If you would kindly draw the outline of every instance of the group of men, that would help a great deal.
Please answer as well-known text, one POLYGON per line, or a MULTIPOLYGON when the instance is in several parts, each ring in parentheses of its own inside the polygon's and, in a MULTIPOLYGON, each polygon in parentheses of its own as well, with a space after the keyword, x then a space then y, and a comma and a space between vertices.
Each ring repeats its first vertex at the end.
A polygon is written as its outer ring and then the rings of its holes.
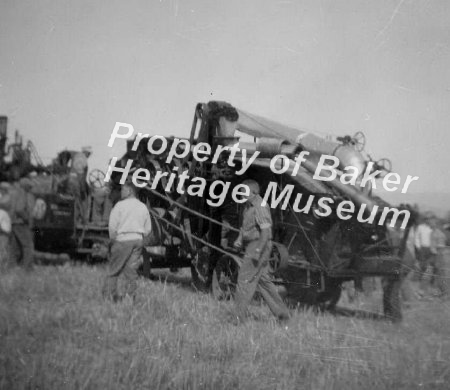
MULTIPOLYGON (((16 263, 21 264, 27 270, 32 268, 34 261, 34 247, 33 214, 35 203, 35 198, 32 192, 33 182, 29 177, 22 177, 20 166, 12 165, 8 171, 8 181, 0 182, 0 266, 16 263)), ((85 205, 88 192, 86 178, 88 166, 87 160, 92 152, 91 147, 83 147, 81 152, 62 152, 56 164, 64 165, 63 168, 68 170, 67 182, 68 192, 85 205)))
POLYGON ((418 293, 421 296, 425 295, 430 284, 437 289, 437 295, 441 296, 445 296, 448 292, 446 276, 447 241, 447 237, 443 231, 440 223, 436 216, 430 212, 425 214, 422 222, 417 225, 414 232, 414 243, 417 262, 418 274, 417 278, 419 281, 420 287, 418 293), (426 273, 430 269, 432 273, 426 273), (430 278, 426 277, 430 274, 430 278))
POLYGON ((32 268, 34 259, 33 212, 35 199, 31 191, 32 184, 29 179, 19 179, 19 176, 14 174, 14 169, 10 182, 0 182, 0 266, 4 267, 11 265, 13 259, 27 270, 32 268))
MULTIPOLYGON (((236 322, 246 321, 247 313, 247 307, 258 289, 272 312, 279 321, 283 322, 289 318, 289 312, 269 276, 269 259, 272 248, 272 221, 269 206, 261 206, 262 200, 259 194, 260 190, 258 183, 253 180, 246 180, 242 183, 247 185, 249 190, 242 217, 242 224, 239 236, 235 242, 234 247, 245 252, 239 272, 235 298, 236 304, 235 318, 236 322)), ((152 228, 149 212, 146 206, 136 198, 136 189, 131 182, 127 182, 122 186, 121 199, 112 209, 109 220, 109 232, 112 242, 110 250, 110 261, 103 287, 103 294, 105 298, 110 299, 116 302, 127 296, 134 300, 136 289, 137 270, 145 243, 150 239, 152 228), (125 281, 123 291, 118 290, 118 279, 122 275, 125 281)))

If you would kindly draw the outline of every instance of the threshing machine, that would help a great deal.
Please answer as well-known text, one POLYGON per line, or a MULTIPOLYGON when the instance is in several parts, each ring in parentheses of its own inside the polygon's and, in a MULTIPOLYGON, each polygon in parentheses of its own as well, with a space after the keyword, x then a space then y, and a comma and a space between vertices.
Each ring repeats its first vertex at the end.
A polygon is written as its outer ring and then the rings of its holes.
MULTIPOLYGON (((390 162, 386 158, 375 163, 362 153, 365 141, 363 133, 329 139, 283 125, 238 109, 227 103, 213 101, 206 104, 200 103, 196 106, 189 142, 192 147, 201 143, 208 143, 212 152, 201 161, 193 157, 192 151, 182 158, 174 158, 167 164, 167 154, 151 154, 144 142, 133 148, 134 141, 128 141, 127 152, 120 161, 122 168, 133 159, 133 169, 146 168, 153 179, 161 170, 169 174, 155 183, 149 182, 140 192, 140 199, 147 203, 154 223, 155 240, 146 250, 144 269, 148 272, 151 267, 190 267, 194 285, 201 290, 211 290, 217 299, 226 299, 233 295, 239 270, 240 254, 233 249, 233 242, 238 235, 242 205, 234 202, 229 195, 219 207, 212 206, 206 189, 205 196, 194 196, 167 188, 167 179, 172 172, 179 178, 184 171, 190 179, 182 184, 187 187, 195 177, 204 178, 209 186, 218 178, 234 187, 246 178, 255 179, 260 185, 262 195, 271 187, 274 197, 280 196, 284 189, 293 189, 295 194, 302 194, 300 201, 295 204, 294 196, 272 209, 274 243, 271 264, 273 280, 284 290, 286 300, 293 302, 305 302, 331 309, 338 302, 343 282, 353 280, 358 284, 364 277, 384 277, 384 309, 386 314, 395 319, 401 318, 399 292, 402 275, 412 265, 405 253, 405 238, 398 244, 393 244, 386 221, 380 219, 381 210, 390 205, 372 194, 371 188, 342 183, 338 177, 329 181, 322 181, 312 178, 320 157, 325 154, 338 157, 341 169, 347 166, 357 167, 361 173, 368 166, 379 171, 381 176, 390 170, 390 162), (358 208, 365 204, 366 212, 374 211, 373 223, 360 222, 355 214, 345 220, 337 217, 336 208, 341 200, 351 200, 358 208), (217 149, 238 144, 241 152, 234 155, 230 165, 225 151, 224 157, 213 163, 211 157, 217 149), (283 174, 276 174, 270 166, 271 159, 277 155, 287 156, 290 168, 283 174), (258 150, 259 154, 243 176, 235 174, 242 164, 243 150, 249 155, 258 150), (307 161, 293 173, 295 158, 303 151, 310 152, 307 161), (323 197, 332 198, 331 213, 325 217, 319 201, 323 197)), ((115 172, 111 178, 117 184, 122 175, 115 172)))

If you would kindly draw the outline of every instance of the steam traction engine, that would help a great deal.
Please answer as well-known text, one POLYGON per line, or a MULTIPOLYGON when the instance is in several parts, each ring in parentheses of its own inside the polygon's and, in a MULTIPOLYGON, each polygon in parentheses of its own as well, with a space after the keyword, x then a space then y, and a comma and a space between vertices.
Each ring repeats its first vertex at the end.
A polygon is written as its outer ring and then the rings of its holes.
MULTIPOLYGON (((210 157, 199 163, 190 152, 185 158, 174 158, 168 165, 164 154, 150 155, 144 142, 136 150, 132 150, 133 141, 128 142, 128 150, 122 159, 123 167, 128 159, 133 159, 134 168, 147 168, 153 179, 158 171, 180 174, 187 171, 189 178, 202 177, 210 184, 217 179, 230 182, 232 187, 247 178, 255 179, 259 184, 263 195, 270 182, 276 183, 280 194, 287 185, 293 185, 296 192, 303 194, 298 208, 308 208, 309 212, 300 213, 293 210, 293 198, 288 201, 285 208, 279 207, 272 208, 274 247, 271 258, 271 267, 274 281, 284 288, 287 301, 304 302, 332 309, 339 300, 342 282, 352 280, 359 282, 365 277, 382 276, 385 281, 383 302, 386 315, 396 320, 400 319, 399 290, 403 273, 409 266, 403 256, 405 239, 397 246, 392 245, 386 223, 378 225, 379 214, 372 224, 358 222, 356 214, 346 221, 337 217, 335 206, 330 216, 320 217, 318 201, 323 195, 334 200, 351 200, 357 207, 365 204, 368 211, 389 205, 382 200, 371 195, 371 190, 341 183, 338 178, 326 182, 313 179, 313 173, 322 154, 337 156, 342 166, 355 166, 362 172, 370 160, 362 154, 365 140, 362 133, 329 140, 244 112, 224 102, 211 102, 197 105, 189 139, 191 146, 206 141, 211 147, 211 157, 218 147, 236 144, 250 156, 255 151, 261 152, 243 176, 234 174, 243 160, 238 153, 234 159, 235 167, 230 167, 225 158, 213 164, 210 157), (303 149, 311 154, 294 176, 292 166, 282 175, 274 174, 269 166, 270 159, 276 155, 285 155, 292 161, 303 149), (309 196, 315 197, 308 207, 309 196)), ((228 197, 219 208, 208 205, 208 188, 203 197, 167 190, 167 176, 153 186, 151 180, 140 192, 141 199, 148 204, 156 234, 155 242, 146 248, 144 269, 147 273, 151 267, 190 267, 194 285, 200 290, 211 290, 217 299, 226 299, 233 295, 239 270, 240 255, 231 248, 237 236, 242 205, 237 204, 228 197)), ((372 165, 383 172, 390 171, 389 161, 384 159, 372 165)), ((121 175, 112 178, 117 182, 121 175)))
POLYGON ((88 182, 83 190, 84 199, 70 191, 68 184, 73 156, 79 152, 66 150, 59 153, 50 165, 44 165, 34 145, 31 141, 24 143, 21 135, 16 131, 12 141, 8 142, 7 131, 7 116, 0 116, 0 181, 8 181, 19 178, 21 182, 26 182, 35 198, 35 203, 32 211, 34 226, 35 248, 35 258, 45 262, 55 263, 67 261, 71 257, 77 257, 104 260, 107 255, 109 238, 107 226, 108 216, 107 209, 101 221, 92 219, 92 213, 94 198, 106 198, 106 188, 103 181, 104 174, 98 170, 91 171, 88 177, 88 182))

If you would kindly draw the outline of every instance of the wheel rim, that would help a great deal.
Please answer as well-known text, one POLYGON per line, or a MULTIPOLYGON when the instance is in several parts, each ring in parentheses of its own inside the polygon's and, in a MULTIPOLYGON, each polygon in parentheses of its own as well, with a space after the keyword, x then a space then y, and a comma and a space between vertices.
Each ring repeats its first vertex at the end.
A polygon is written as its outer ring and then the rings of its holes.
POLYGON ((105 173, 98 169, 95 169, 89 173, 89 182, 92 187, 98 189, 105 187, 105 183, 104 178, 105 180, 105 173))
POLYGON ((269 261, 270 267, 270 272, 275 273, 280 270, 284 269, 288 266, 289 256, 289 252, 285 246, 277 242, 273 242, 273 246, 271 254, 271 257, 269 261))
POLYGON ((363 151, 365 146, 366 140, 364 133, 360 131, 357 131, 352 138, 352 142, 354 147, 356 151, 361 152, 363 151))

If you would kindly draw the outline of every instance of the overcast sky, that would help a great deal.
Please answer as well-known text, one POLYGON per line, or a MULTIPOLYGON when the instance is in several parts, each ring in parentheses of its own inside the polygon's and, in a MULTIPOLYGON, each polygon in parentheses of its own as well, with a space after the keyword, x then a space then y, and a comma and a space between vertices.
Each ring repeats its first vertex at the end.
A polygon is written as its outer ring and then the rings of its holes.
POLYGON ((438 191, 450 192, 449 168, 450 126, 450 2, 421 0, 359 1, 355 0, 267 1, 156 0, 128 1, 0 0, 0 114, 10 117, 9 130, 18 129, 35 143, 42 156, 49 159, 62 149, 90 145, 95 149, 90 166, 105 169, 109 157, 122 152, 123 144, 111 151, 106 145, 116 120, 131 123, 137 130, 164 135, 187 135, 191 126, 195 104, 212 100, 225 100, 247 111, 291 125, 329 134, 352 134, 361 129, 367 136, 367 150, 374 158, 389 157, 396 172, 404 179, 408 174, 421 177, 409 187, 411 192, 438 191))

